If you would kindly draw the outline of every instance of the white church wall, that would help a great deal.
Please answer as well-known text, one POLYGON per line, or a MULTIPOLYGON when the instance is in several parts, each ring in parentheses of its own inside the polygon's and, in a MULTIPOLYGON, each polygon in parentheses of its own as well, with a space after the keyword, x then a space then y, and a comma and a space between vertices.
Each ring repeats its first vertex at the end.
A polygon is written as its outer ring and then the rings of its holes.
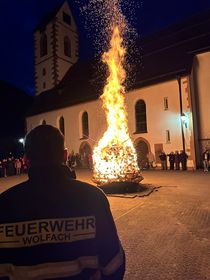
POLYGON ((79 152, 80 146, 84 140, 89 143, 90 146, 93 150, 93 147, 103 134, 106 128, 106 122, 105 118, 104 113, 101 109, 100 100, 96 100, 90 102, 72 106, 68 108, 65 108, 33 116, 27 118, 27 131, 29 131, 35 127, 41 124, 44 119, 48 125, 49 124, 55 126, 59 128, 59 119, 62 115, 64 117, 65 127, 65 132, 66 146, 69 151, 79 152), (89 124, 89 139, 82 139, 81 128, 81 117, 83 112, 88 112, 89 124))
MULTIPOLYGON (((180 107, 178 82, 174 80, 134 90, 126 95, 126 105, 128 113, 128 122, 130 135, 134 142, 141 138, 145 139, 150 146, 151 151, 155 154, 155 144, 163 144, 163 150, 167 153, 174 151, 183 149, 181 130, 180 107), (135 104, 140 99, 144 100, 146 104, 147 116, 147 133, 136 133, 135 128, 135 104), (168 110, 164 110, 164 98, 168 97, 168 110), (166 134, 167 129, 170 133, 170 141, 167 143, 166 134)), ((27 129, 29 130, 40 124, 45 120, 47 124, 53 125, 59 128, 59 118, 63 115, 65 123, 65 133, 66 145, 69 151, 79 152, 80 146, 84 140, 89 144, 92 149, 106 130, 107 125, 104 112, 102 108, 102 104, 100 100, 97 100, 89 102, 83 103, 66 108, 61 109, 30 117, 27 120, 27 129), (89 139, 82 139, 81 124, 81 117, 83 112, 88 112, 89 124, 89 139)), ((186 93, 183 91, 183 108, 185 105, 186 93)), ((191 166, 194 164, 190 157, 187 166, 191 166)), ((188 155, 191 155, 191 150, 187 150, 188 155)), ((186 77, 181 82, 184 89, 183 81, 186 81, 186 77)), ((186 142, 186 146, 190 148, 190 144, 186 142)), ((189 125, 186 130, 191 130, 189 125)))
POLYGON ((132 94, 132 99, 129 100, 130 109, 128 111, 133 110, 132 119, 129 123, 132 123, 132 128, 134 139, 136 139, 139 137, 143 137, 150 143, 152 152, 154 152, 154 143, 162 143, 165 152, 168 153, 177 149, 181 149, 182 145, 180 134, 180 122, 179 103, 177 87, 176 82, 172 81, 155 85, 136 90, 128 95, 132 94), (141 99, 144 100, 146 104, 147 116, 147 133, 135 133, 135 112, 134 110, 136 102, 141 99), (166 130, 170 131, 171 140, 169 144, 166 141, 166 130), (164 98, 167 97, 169 106, 168 110, 164 110, 164 98))
MULTIPOLYGON (((155 145, 162 144, 163 150, 167 153, 183 150, 182 133, 182 124, 180 116, 180 104, 178 83, 177 80, 173 80, 134 90, 126 95, 126 101, 128 113, 128 118, 130 133, 135 143, 138 139, 143 138, 150 146, 151 151, 155 156, 155 145), (136 133, 135 110, 135 105, 138 100, 144 100, 146 105, 147 117, 147 133, 136 133), (165 110, 164 105, 164 98, 167 98, 168 102, 168 110, 165 110), (167 141, 167 130, 170 134, 170 141, 167 141)), ((191 157, 191 147, 190 143, 191 139, 191 124, 188 120, 188 126, 185 130, 185 148, 189 157, 188 166, 194 166, 194 162, 191 157)), ((186 98, 186 92, 182 92, 183 108, 187 107, 188 95, 186 98)), ((189 116, 192 113, 188 107, 188 109, 189 116)), ((186 78, 186 77, 182 79, 182 85, 186 78)))
POLYGON ((206 147, 210 148, 210 52, 206 52, 206 53, 199 54, 196 56, 197 60, 196 68, 195 70, 197 75, 196 76, 197 78, 196 82, 198 97, 197 99, 198 103, 197 103, 199 111, 200 129, 200 139, 202 148, 205 149, 206 147))

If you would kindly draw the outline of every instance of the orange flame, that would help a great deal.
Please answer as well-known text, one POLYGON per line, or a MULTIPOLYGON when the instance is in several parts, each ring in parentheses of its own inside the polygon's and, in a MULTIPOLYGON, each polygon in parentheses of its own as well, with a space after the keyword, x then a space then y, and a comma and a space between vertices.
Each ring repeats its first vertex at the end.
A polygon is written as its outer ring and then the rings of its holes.
POLYGON ((103 107, 105 111, 108 125, 107 131, 103 135, 98 144, 94 149, 93 154, 93 179, 95 182, 106 183, 112 181, 127 181, 131 176, 136 178, 140 171, 137 162, 137 157, 135 149, 128 132, 127 116, 125 106, 125 96, 124 98, 125 89, 123 85, 126 77, 126 73, 123 67, 126 51, 122 44, 123 40, 120 34, 119 26, 114 26, 110 46, 111 44, 109 51, 104 53, 102 57, 103 62, 107 64, 109 71, 109 75, 101 98, 103 102, 103 107))

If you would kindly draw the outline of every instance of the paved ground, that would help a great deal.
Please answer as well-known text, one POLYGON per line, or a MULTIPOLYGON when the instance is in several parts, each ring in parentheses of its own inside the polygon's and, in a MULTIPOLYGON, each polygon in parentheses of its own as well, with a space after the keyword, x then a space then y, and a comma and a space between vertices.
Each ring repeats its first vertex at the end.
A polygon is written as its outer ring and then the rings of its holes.
MULTIPOLYGON (((150 195, 146 197, 124 198, 109 197, 111 208, 127 258, 127 267, 125 279, 129 280, 210 280, 210 173, 204 173, 200 171, 179 172, 173 171, 145 171, 143 175, 145 179, 142 183, 147 184, 154 184, 161 187, 150 195)), ((13 177, 0 179, 0 192, 21 180, 26 180, 25 176, 18 177, 13 177)), ((78 178, 85 181, 91 182, 91 175, 89 171, 77 171, 78 178)))

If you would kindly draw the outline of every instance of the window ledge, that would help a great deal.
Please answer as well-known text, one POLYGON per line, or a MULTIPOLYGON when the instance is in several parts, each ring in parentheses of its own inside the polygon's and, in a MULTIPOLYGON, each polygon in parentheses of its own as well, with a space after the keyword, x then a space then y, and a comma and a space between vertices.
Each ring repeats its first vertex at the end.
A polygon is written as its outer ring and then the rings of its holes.
POLYGON ((136 131, 132 133, 135 134, 143 134, 148 133, 148 131, 140 132, 142 131, 136 131))

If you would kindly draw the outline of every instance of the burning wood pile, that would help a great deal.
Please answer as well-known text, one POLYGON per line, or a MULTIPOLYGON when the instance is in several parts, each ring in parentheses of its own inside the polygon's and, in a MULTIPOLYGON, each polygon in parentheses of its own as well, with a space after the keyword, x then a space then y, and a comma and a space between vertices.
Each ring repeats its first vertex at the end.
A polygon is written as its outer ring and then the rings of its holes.
POLYGON ((103 104, 103 109, 105 110, 108 128, 93 151, 93 181, 98 185, 102 185, 114 182, 131 182, 138 183, 143 179, 137 161, 137 155, 132 141, 129 135, 128 129, 127 116, 125 105, 125 89, 123 85, 126 77, 126 73, 123 67, 126 51, 122 44, 123 40, 121 34, 120 35, 121 29, 119 26, 114 26, 109 51, 104 53, 102 58, 103 62, 107 64, 109 72, 109 75, 101 97, 103 104))

